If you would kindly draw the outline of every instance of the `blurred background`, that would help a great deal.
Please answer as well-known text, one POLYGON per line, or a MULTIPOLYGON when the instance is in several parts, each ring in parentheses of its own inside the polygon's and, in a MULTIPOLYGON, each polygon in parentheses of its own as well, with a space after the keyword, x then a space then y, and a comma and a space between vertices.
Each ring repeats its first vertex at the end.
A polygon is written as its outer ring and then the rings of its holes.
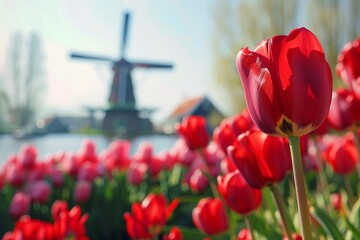
MULTIPOLYGON (((360 33, 360 2, 356 0, 281 1, 277 0, 258 1, 250 0, 203 1, 135 0, 102 1, 84 0, 75 1, 19 0, 3 0, 0 4, 0 126, 0 158, 16 150, 26 140, 39 145, 41 155, 56 149, 78 148, 78 141, 85 137, 95 137, 100 148, 107 145, 112 137, 135 137, 145 135, 174 135, 174 124, 190 113, 206 116, 212 130, 223 118, 239 112, 245 107, 241 85, 235 66, 235 58, 240 48, 248 46, 251 50, 263 39, 280 34, 288 34, 293 28, 304 26, 311 30, 320 39, 333 72, 335 87, 342 84, 335 73, 336 58, 345 43, 358 37, 360 33), (111 91, 121 59, 131 62, 161 63, 172 66, 166 69, 130 66, 135 101, 130 107, 119 102, 111 102, 111 91), (140 131, 125 135, 129 122, 135 123, 134 129, 143 126, 140 131), (88 59, 92 56, 104 57, 108 60, 88 59), (83 57, 70 57, 79 52, 83 57), (128 18, 125 24, 126 13, 128 18)), ((165 139, 166 144, 173 143, 165 139)))

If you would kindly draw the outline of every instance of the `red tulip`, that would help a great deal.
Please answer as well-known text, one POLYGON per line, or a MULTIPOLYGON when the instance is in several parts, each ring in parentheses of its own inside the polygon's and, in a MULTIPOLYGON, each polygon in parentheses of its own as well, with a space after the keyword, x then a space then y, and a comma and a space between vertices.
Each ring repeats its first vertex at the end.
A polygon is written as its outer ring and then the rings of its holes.
POLYGON ((237 238, 237 240, 252 240, 251 234, 249 230, 247 229, 243 229, 238 233, 237 238))
POLYGON ((85 224, 88 218, 88 214, 82 214, 81 208, 78 206, 74 206, 72 209, 68 210, 66 202, 59 200, 54 202, 51 210, 54 220, 53 228, 55 236, 59 239, 67 239, 69 238, 77 240, 86 240, 90 239, 86 236, 86 231, 85 224))
POLYGON ((14 230, 5 234, 2 239, 5 240, 10 240, 19 239, 24 240, 45 239, 57 239, 58 235, 54 234, 53 227, 51 224, 40 220, 32 219, 28 216, 26 215, 22 217, 15 223, 15 225, 14 230))
POLYGON ((157 194, 151 193, 140 203, 132 203, 132 213, 128 212, 124 213, 124 218, 126 222, 126 227, 128 235, 132 238, 139 239, 151 239, 160 233, 162 229, 165 225, 167 220, 171 215, 174 210, 178 204, 178 200, 176 199, 172 201, 168 206, 167 199, 161 194, 157 194))
POLYGON ((18 160, 22 167, 26 169, 31 169, 35 164, 37 157, 37 151, 36 147, 30 144, 23 144, 21 148, 18 156, 18 160))
POLYGON ((192 218, 195 225, 199 230, 208 235, 215 235, 221 233, 225 231, 229 228, 229 224, 227 216, 226 211, 221 200, 217 198, 213 198, 207 197, 209 198, 204 198, 199 201, 197 205, 192 212, 192 218))
POLYGON ((184 118, 181 123, 177 124, 176 127, 177 131, 181 137, 185 140, 190 150, 195 150, 199 149, 204 148, 209 144, 210 138, 206 125, 206 120, 204 117, 200 116, 196 116, 192 115, 184 118))
POLYGON ((74 191, 74 198, 75 202, 85 202, 90 198, 92 189, 92 182, 85 180, 77 180, 75 184, 74 191))
POLYGON ((343 175, 351 173, 355 169, 358 158, 359 153, 357 148, 355 144, 353 135, 349 133, 347 135, 333 139, 323 154, 324 159, 330 164, 332 168, 335 173, 343 175))
POLYGON ((338 57, 338 62, 336 66, 336 71, 337 73, 349 87, 355 94, 360 99, 360 38, 358 38, 353 41, 346 44, 342 50, 338 57))
POLYGON ((332 205, 335 210, 342 211, 344 207, 342 203, 342 197, 340 193, 332 193, 330 196, 330 201, 332 205))
POLYGON ((241 79, 245 95, 245 99, 250 116, 259 129, 264 132, 269 134, 287 137, 288 136, 300 136, 309 133, 318 127, 325 120, 328 113, 331 99, 332 87, 332 76, 330 68, 325 58, 324 52, 320 43, 314 34, 306 28, 297 28, 290 32, 288 36, 275 36, 260 43, 254 51, 244 48, 239 51, 236 61, 238 72, 241 79))
POLYGON ((166 235, 163 236, 162 240, 183 240, 183 235, 181 231, 178 227, 173 227, 169 230, 171 231, 166 235))
MULTIPOLYGON (((298 233, 293 233, 291 236, 292 240, 302 240, 302 239, 301 235, 297 234, 298 233)), ((283 240, 289 240, 287 236, 285 236, 284 235, 283 240)))
POLYGON ((242 113, 236 115, 230 118, 227 118, 222 121, 219 126, 214 129, 213 136, 214 141, 218 144, 225 154, 226 152, 227 154, 227 147, 231 145, 234 142, 238 135, 251 129, 255 126, 254 125, 247 111, 247 109, 244 109, 242 113))
POLYGON ((217 180, 218 184, 218 188, 220 193, 228 206, 235 211, 240 214, 246 215, 257 209, 261 203, 261 192, 259 189, 255 189, 249 186, 242 176, 238 170, 235 171, 224 176, 218 176, 217 180))
POLYGON ((28 212, 30 205, 31 200, 30 196, 22 192, 17 192, 13 197, 10 204, 9 209, 9 215, 16 219, 20 218, 21 216, 26 214, 28 212))
POLYGON ((38 180, 30 182, 29 182, 27 186, 27 191, 28 193, 31 197, 32 201, 37 202, 42 204, 46 203, 49 199, 51 192, 51 187, 49 183, 47 181, 43 180, 38 180))
POLYGON ((338 130, 345 130, 351 127, 360 120, 359 114, 360 104, 360 100, 356 98, 352 91, 342 88, 340 88, 333 92, 331 104, 329 112, 327 119, 330 125, 334 128, 338 130))
POLYGON ((291 157, 287 139, 268 135, 258 130, 254 130, 241 134, 236 140, 233 145, 228 148, 229 157, 233 160, 235 164, 240 171, 242 175, 249 185, 255 188, 261 188, 266 185, 282 181, 286 174, 291 168, 291 157))

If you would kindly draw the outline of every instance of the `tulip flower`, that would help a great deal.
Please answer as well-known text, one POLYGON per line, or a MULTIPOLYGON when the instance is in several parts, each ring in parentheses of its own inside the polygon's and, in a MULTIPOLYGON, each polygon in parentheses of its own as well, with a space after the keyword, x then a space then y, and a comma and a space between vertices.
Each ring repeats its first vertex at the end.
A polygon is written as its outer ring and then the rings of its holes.
POLYGON ((258 130, 252 130, 240 135, 234 143, 233 145, 228 148, 228 154, 240 171, 242 175, 249 185, 255 188, 261 188, 270 184, 282 181, 287 173, 291 168, 291 158, 288 143, 286 139, 268 135, 258 130))
POLYGON ((331 127, 335 128, 337 130, 346 130, 350 128, 360 120, 359 112, 358 109, 360 109, 360 100, 356 98, 356 96, 349 90, 344 88, 340 88, 333 92, 331 104, 327 119, 331 127))
POLYGON ((332 75, 329 65, 326 60, 322 46, 314 34, 306 28, 297 28, 290 32, 288 36, 275 36, 260 43, 253 52, 246 48, 242 48, 237 55, 236 63, 239 75, 241 79, 245 95, 245 99, 250 116, 259 129, 266 133, 285 137, 290 136, 300 136, 309 133, 318 127, 325 120, 328 113, 331 100, 332 86, 332 75))
POLYGON ((192 218, 195 225, 199 230, 208 235, 214 235, 219 234, 229 229, 229 224, 225 208, 221 200, 217 198, 213 198, 207 197, 209 198, 204 198, 199 201, 197 205, 192 212, 192 218))
POLYGON ((90 198, 92 189, 92 182, 85 180, 77 180, 76 184, 75 182, 74 193, 74 198, 75 202, 79 202, 80 203, 85 202, 90 198))
POLYGON ((203 116, 199 116, 191 115, 192 116, 185 117, 182 121, 182 122, 176 125, 177 132, 178 132, 181 137, 185 140, 190 150, 194 151, 195 150, 205 148, 208 144, 210 140, 210 137, 207 128, 206 124, 206 120, 203 116))
POLYGON ((32 201, 37 202, 41 204, 43 204, 47 202, 49 200, 50 196, 52 190, 50 185, 47 181, 43 180, 37 180, 35 181, 29 182, 27 186, 27 191, 28 193, 31 197, 32 201))
POLYGON ((53 204, 51 211, 54 221, 53 227, 55 236, 59 239, 67 239, 86 240, 90 239, 86 235, 86 229, 85 224, 88 218, 88 214, 82 214, 81 208, 78 206, 74 206, 72 209, 68 210, 66 202, 61 200, 56 200, 53 204))
POLYGON ((9 215, 16 219, 20 218, 21 216, 26 214, 28 212, 30 205, 31 200, 30 196, 22 192, 17 192, 13 197, 10 204, 9 209, 9 215))
POLYGON ((224 176, 218 176, 217 180, 218 182, 218 188, 220 193, 228 206, 233 210, 240 214, 245 215, 250 213, 255 210, 260 206, 261 202, 261 190, 250 187, 244 179, 238 170, 235 171, 230 173, 224 176))
POLYGON ((181 231, 178 227, 173 227, 171 228, 169 233, 163 236, 162 240, 183 240, 183 235, 181 231))
POLYGON ((248 229, 243 229, 238 233, 237 238, 237 240, 252 240, 251 233, 248 229))
POLYGON ((18 160, 22 167, 26 169, 31 169, 35 164, 37 157, 37 151, 36 147, 30 144, 23 144, 21 148, 18 156, 18 160))
POLYGON ((329 163, 335 173, 339 174, 344 175, 351 173, 355 169, 358 158, 359 153, 354 141, 354 137, 350 132, 344 136, 335 138, 329 143, 323 155, 324 159, 329 163))
POLYGON ((6 233, 3 237, 2 240, 9 240, 20 239, 24 240, 45 239, 58 239, 56 234, 54 234, 53 228, 52 224, 40 220, 32 219, 26 215, 22 217, 15 223, 14 231, 6 233))
POLYGON ((338 57, 338 62, 336 66, 336 72, 349 87, 355 94, 360 99, 360 37, 351 42, 347 43, 342 50, 338 57))
POLYGON ((167 200, 165 196, 161 194, 150 193, 141 203, 132 203, 132 213, 128 212, 124 213, 124 218, 126 222, 126 227, 128 235, 133 239, 151 239, 159 234, 165 225, 167 220, 171 215, 174 210, 178 204, 178 199, 173 200, 170 204, 167 204, 167 200))
POLYGON ((247 111, 247 109, 244 109, 241 113, 234 116, 230 118, 227 118, 222 121, 219 126, 214 129, 213 136, 214 141, 220 146, 224 153, 227 153, 227 147, 231 145, 235 140, 237 136, 253 128, 255 126, 254 125, 247 111))

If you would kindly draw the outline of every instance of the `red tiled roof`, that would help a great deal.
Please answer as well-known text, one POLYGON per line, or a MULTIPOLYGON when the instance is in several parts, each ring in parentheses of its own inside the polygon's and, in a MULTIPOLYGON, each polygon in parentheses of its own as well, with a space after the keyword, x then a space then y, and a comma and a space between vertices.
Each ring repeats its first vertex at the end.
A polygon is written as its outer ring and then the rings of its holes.
POLYGON ((174 118, 180 116, 186 115, 188 113, 202 101, 205 97, 203 96, 198 96, 196 97, 188 98, 175 108, 175 110, 170 114, 170 118, 174 118))

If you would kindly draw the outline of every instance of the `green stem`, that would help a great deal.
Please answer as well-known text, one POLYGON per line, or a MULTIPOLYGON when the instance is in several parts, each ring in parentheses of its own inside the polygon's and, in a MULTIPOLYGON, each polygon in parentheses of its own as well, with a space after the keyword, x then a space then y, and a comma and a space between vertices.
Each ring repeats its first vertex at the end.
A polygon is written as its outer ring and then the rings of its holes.
POLYGON ((300 141, 299 137, 290 136, 289 139, 290 148, 292 161, 293 173, 294 180, 297 200, 298 210, 302 236, 304 240, 311 240, 312 238, 310 221, 308 204, 307 199, 305 184, 305 180, 302 161, 300 149, 300 141))
POLYGON ((278 185, 274 184, 273 183, 270 187, 271 191, 272 191, 275 202, 281 218, 282 220, 283 225, 283 229, 289 240, 292 239, 291 234, 290 227, 288 223, 288 220, 285 209, 286 209, 285 202, 283 197, 280 192, 278 185))
POLYGON ((349 175, 345 175, 344 178, 345 187, 348 193, 349 199, 348 199, 350 207, 350 209, 353 205, 355 201, 355 198, 353 190, 351 184, 350 180, 349 175))
POLYGON ((255 236, 254 231, 251 224, 249 219, 247 218, 249 217, 244 217, 245 223, 247 228, 250 233, 251 237, 252 240, 256 240, 255 236))
POLYGON ((218 191, 217 186, 217 182, 216 178, 212 175, 211 174, 209 166, 206 159, 206 154, 204 150, 205 149, 202 149, 199 151, 203 159, 203 160, 205 167, 205 174, 209 181, 210 186, 214 197, 217 198, 221 199, 223 202, 223 200, 218 191))
POLYGON ((315 160, 318 167, 319 178, 320 190, 322 193, 322 195, 324 200, 324 204, 326 207, 329 203, 330 195, 327 185, 328 187, 328 184, 325 173, 324 169, 324 165, 321 159, 320 150, 318 145, 317 145, 315 137, 313 137, 313 139, 316 150, 315 160))

